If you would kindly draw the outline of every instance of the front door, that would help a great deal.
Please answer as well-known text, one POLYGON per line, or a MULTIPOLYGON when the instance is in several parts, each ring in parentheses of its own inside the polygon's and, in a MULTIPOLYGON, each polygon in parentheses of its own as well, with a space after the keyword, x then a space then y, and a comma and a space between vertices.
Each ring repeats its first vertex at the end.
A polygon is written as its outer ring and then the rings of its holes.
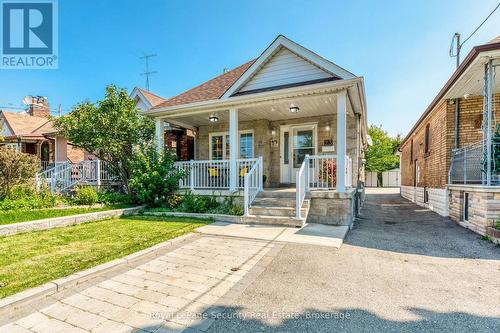
POLYGON ((281 126, 280 131, 281 138, 280 143, 280 150, 281 156, 280 161, 281 179, 281 183, 295 183, 297 170, 298 171, 306 155, 315 155, 316 151, 316 145, 317 137, 316 124, 306 124, 308 125, 281 126))

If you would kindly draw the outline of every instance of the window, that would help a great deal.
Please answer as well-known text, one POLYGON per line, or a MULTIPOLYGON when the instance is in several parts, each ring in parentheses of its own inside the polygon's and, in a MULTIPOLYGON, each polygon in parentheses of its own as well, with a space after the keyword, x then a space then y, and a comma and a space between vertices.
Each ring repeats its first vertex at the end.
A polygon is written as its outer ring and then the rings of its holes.
POLYGON ((289 163, 289 132, 287 131, 285 132, 284 133, 284 153, 283 164, 288 165, 289 163))
POLYGON ((424 152, 425 154, 429 154, 430 152, 430 124, 427 124, 425 130, 424 147, 424 152))
POLYGON ((463 220, 464 222, 468 222, 469 218, 469 193, 465 192, 463 198, 463 220))
POLYGON ((241 133, 240 136, 240 143, 239 141, 240 149, 240 158, 252 158, 253 156, 253 133, 241 133))
MULTIPOLYGON (((226 132, 222 133, 209 133, 210 141, 210 159, 214 160, 218 160, 229 159, 230 153, 230 141, 229 136, 226 132)), ((239 158, 253 158, 254 151, 253 136, 253 130, 239 131, 240 138, 239 143, 239 158)))

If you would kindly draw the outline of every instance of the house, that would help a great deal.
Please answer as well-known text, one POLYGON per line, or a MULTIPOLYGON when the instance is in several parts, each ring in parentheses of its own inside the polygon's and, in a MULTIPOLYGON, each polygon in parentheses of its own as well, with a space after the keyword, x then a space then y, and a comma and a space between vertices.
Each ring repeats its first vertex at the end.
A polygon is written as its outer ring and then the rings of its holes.
POLYGON ((65 162, 69 160, 75 162, 79 162, 85 159, 85 152, 71 146, 64 137, 58 135, 50 119, 50 107, 47 98, 39 96, 27 96, 28 106, 26 112, 11 112, 0 109, 0 136, 4 137, 0 145, 17 149, 18 151, 35 155, 40 159, 41 166, 44 170, 51 166, 57 162, 65 162))
MULTIPOLYGON (((166 124, 166 128, 164 140, 164 147, 176 153, 180 161, 186 161, 194 159, 194 146, 195 136, 193 130, 190 128, 184 128, 180 126, 171 124, 166 124)), ((166 101, 166 99, 161 97, 141 88, 135 87, 131 93, 130 97, 135 100, 137 104, 137 108, 143 111, 146 111, 166 101)))
POLYGON ((401 157, 402 196, 420 205, 433 210, 444 216, 449 216, 456 222, 481 234, 485 235, 496 219, 500 218, 500 144, 499 75, 494 76, 500 65, 500 36, 487 43, 474 47, 437 95, 404 139, 400 147, 401 157))
POLYGON ((157 147, 162 150, 165 146, 165 139, 173 127, 189 130, 194 134, 193 160, 176 163, 177 167, 186 171, 185 176, 180 183, 181 188, 200 193, 240 196, 244 204, 246 222, 300 225, 307 222, 350 225, 360 204, 364 172, 363 159, 367 138, 366 103, 363 79, 285 37, 280 35, 256 58, 176 96, 169 98, 146 110, 145 114, 155 119, 157 147))

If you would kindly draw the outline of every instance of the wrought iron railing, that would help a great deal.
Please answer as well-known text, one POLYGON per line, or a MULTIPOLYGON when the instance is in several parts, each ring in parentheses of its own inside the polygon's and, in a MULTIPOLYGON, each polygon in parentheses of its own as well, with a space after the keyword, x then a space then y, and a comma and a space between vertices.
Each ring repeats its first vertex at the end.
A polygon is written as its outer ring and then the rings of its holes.
MULTIPOLYGON (((453 150, 451 154, 451 162, 448 177, 448 182, 451 184, 486 184, 486 158, 485 151, 482 143, 477 143, 458 149, 453 150)), ((500 156, 500 144, 492 143, 491 173, 491 185, 500 185, 500 166, 497 162, 497 156, 500 156)))

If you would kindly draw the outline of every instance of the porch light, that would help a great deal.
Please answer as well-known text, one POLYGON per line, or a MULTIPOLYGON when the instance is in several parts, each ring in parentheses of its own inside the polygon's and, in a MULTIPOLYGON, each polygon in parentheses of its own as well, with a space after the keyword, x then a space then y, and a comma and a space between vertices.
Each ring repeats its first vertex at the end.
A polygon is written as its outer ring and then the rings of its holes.
POLYGON ((298 113, 300 109, 297 105, 293 104, 291 104, 289 108, 290 112, 294 113, 298 113))
POLYGON ((211 115, 210 113, 209 120, 210 122, 215 123, 213 122, 218 122, 219 118, 217 115, 218 114, 213 113, 211 115))
POLYGON ((326 131, 329 132, 330 132, 331 128, 329 123, 328 123, 325 128, 326 131))

